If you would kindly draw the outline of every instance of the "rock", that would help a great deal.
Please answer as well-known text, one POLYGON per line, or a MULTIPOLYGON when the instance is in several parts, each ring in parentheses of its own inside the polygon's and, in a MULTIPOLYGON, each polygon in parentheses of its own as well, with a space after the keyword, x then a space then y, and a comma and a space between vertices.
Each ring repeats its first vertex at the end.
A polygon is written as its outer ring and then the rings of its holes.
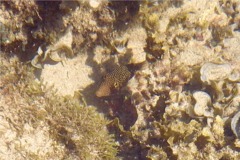
POLYGON ((206 63, 201 67, 200 71, 201 77, 202 82, 208 82, 206 83, 210 84, 210 82, 215 81, 220 81, 228 78, 231 74, 233 69, 232 68, 230 64, 218 64, 210 63, 206 63))

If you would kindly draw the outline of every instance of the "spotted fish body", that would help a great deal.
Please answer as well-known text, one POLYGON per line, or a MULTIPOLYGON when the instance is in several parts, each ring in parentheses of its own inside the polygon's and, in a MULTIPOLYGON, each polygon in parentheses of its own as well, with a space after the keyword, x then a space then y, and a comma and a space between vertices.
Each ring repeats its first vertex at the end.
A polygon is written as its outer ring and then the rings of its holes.
POLYGON ((129 79, 131 74, 126 66, 118 66, 110 73, 106 74, 106 75, 98 90, 96 92, 96 96, 99 97, 103 97, 110 96, 112 91, 115 90, 119 90, 129 79))

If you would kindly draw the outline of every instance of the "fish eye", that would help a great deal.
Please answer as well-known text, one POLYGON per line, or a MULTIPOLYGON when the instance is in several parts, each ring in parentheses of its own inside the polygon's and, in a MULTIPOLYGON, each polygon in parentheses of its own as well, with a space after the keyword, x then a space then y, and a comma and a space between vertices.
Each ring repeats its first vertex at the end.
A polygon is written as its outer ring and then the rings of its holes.
POLYGON ((108 75, 104 75, 103 77, 102 75, 102 79, 105 80, 107 76, 108 75))
POLYGON ((119 83, 117 82, 115 82, 114 85, 115 88, 118 88, 119 87, 119 83))

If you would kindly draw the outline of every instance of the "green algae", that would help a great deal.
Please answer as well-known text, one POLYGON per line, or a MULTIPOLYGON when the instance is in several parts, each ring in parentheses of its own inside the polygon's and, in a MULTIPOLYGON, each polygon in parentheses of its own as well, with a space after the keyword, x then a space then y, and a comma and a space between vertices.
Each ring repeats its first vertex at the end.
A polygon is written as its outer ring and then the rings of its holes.
MULTIPOLYGON (((81 159, 115 159, 117 152, 116 143, 113 138, 113 136, 108 133, 106 125, 110 122, 95 110, 93 107, 84 105, 81 100, 81 97, 77 96, 73 97, 69 96, 63 97, 56 95, 56 93, 51 87, 47 87, 43 84, 35 80, 34 77, 33 68, 20 62, 17 58, 8 58, 7 60, 1 55, 1 60, 0 65, 1 71, 0 78, 1 76, 1 81, 2 97, 7 96, 15 97, 15 95, 21 95, 11 108, 19 108, 19 102, 21 102, 21 109, 16 112, 19 117, 18 121, 14 122, 14 126, 18 128, 17 131, 19 136, 23 135, 24 131, 24 124, 30 124, 30 127, 37 128, 41 123, 45 123, 49 129, 49 134, 52 139, 56 141, 57 144, 64 146, 64 150, 63 157, 66 158, 77 157, 81 159), (3 95, 3 90, 5 94, 3 95)), ((57 152, 52 152, 51 155, 46 155, 46 157, 42 157, 34 154, 29 154, 27 158, 42 159, 47 159, 52 156, 59 157, 57 152)), ((25 149, 19 148, 20 152, 25 149)))

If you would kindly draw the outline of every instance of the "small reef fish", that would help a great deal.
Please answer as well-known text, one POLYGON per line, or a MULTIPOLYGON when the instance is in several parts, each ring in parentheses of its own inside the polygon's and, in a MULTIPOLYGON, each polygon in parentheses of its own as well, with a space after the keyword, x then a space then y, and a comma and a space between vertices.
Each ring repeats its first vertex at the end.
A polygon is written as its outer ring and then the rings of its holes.
POLYGON ((131 73, 126 66, 117 66, 113 71, 109 73, 104 76, 103 81, 100 86, 96 92, 96 96, 99 97, 103 97, 110 96, 113 90, 118 90, 125 84, 126 84, 129 79, 131 75, 131 73))

